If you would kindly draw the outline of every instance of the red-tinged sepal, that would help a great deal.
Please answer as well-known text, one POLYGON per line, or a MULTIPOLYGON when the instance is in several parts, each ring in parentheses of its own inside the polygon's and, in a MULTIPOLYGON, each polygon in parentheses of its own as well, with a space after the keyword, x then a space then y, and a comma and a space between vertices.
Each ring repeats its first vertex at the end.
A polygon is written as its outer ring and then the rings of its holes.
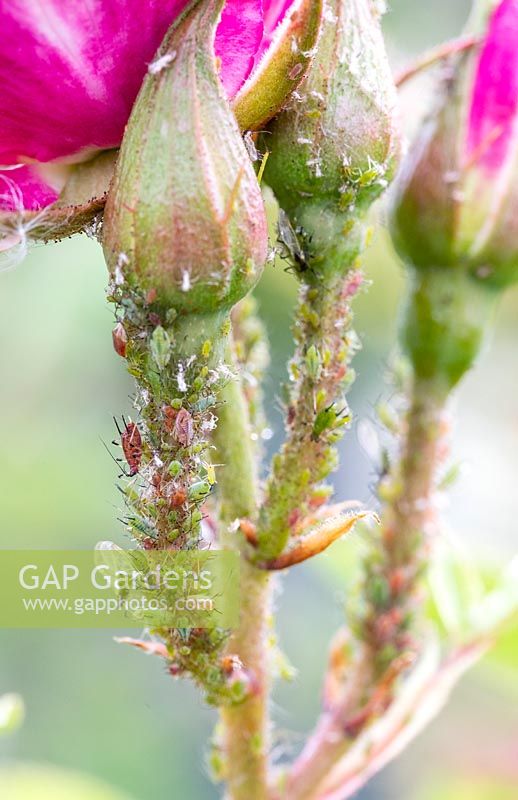
POLYGON ((323 14, 323 0, 295 0, 290 6, 284 17, 274 31, 269 46, 251 75, 234 98, 232 105, 237 120, 241 130, 259 130, 278 113, 288 100, 291 94, 303 80, 314 56, 323 14))
POLYGON ((211 313, 229 308, 249 291, 258 279, 267 255, 267 235, 265 211, 257 180, 238 127, 220 83, 214 48, 214 37, 222 6, 222 1, 211 0, 197 5, 170 30, 154 63, 160 66, 148 72, 127 127, 105 213, 103 233, 104 252, 112 275, 139 290, 156 292, 156 303, 180 312, 211 313))

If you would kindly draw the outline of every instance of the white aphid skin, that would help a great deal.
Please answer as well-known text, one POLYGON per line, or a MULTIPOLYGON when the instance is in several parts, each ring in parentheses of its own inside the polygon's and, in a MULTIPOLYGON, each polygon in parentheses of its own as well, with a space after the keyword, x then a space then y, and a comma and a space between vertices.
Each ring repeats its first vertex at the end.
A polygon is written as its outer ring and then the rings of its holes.
POLYGON ((183 364, 179 363, 178 367, 177 376, 177 384, 180 392, 185 393, 187 392, 188 388, 185 378, 185 373, 183 364))
POLYGON ((152 62, 148 66, 148 73, 152 75, 156 75, 160 73, 172 63, 176 57, 176 51, 173 51, 158 58, 152 62))
POLYGON ((188 292, 191 288, 192 284, 191 283, 191 279, 190 274, 188 270, 183 270, 182 277, 182 281, 181 288, 183 292, 188 292))

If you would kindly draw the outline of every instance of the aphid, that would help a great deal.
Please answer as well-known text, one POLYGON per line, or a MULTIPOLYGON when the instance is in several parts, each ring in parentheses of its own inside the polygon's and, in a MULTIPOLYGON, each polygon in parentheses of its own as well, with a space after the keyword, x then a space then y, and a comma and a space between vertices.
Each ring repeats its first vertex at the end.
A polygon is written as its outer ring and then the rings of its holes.
POLYGON ((325 430, 330 431, 342 427, 350 422, 350 414, 348 406, 344 406, 341 410, 337 410, 334 403, 318 412, 313 425, 312 438, 316 441, 325 430))
POLYGON ((177 410, 168 405, 162 406, 162 411, 164 419, 164 425, 167 431, 172 432, 174 428, 174 423, 176 419, 178 412, 177 410))
POLYGON ((157 295, 158 294, 156 288, 151 288, 147 293, 145 299, 146 304, 150 305, 154 303, 156 301, 157 295))
POLYGON ((148 315, 148 319, 151 325, 152 325, 156 328, 161 326, 161 319, 159 315, 155 312, 150 312, 148 315))
POLYGON ((132 531, 138 533, 142 537, 153 539, 156 535, 155 529, 151 522, 142 517, 134 516, 129 516, 124 519, 120 519, 120 522, 126 526, 132 531))
POLYGON ((205 480, 197 481, 192 484, 191 485, 188 490, 188 498, 194 502, 198 502, 206 498, 210 493, 212 488, 209 482, 205 480))
POLYGON ((126 354, 128 339, 126 331, 122 323, 118 322, 112 332, 112 336, 113 344, 115 351, 118 355, 124 358, 126 354))
POLYGON ((185 643, 189 641, 191 634, 192 628, 184 627, 177 627, 176 631, 181 641, 185 643))
POLYGON ((152 486, 156 489, 157 493, 160 493, 162 489, 162 482, 163 478, 161 474, 159 472, 155 472, 152 476, 150 482, 152 486))
POLYGON ((254 139, 254 135, 251 131, 247 131, 243 138, 244 143, 249 157, 252 162, 255 162, 259 160, 259 156, 254 139))
POLYGON ((407 578, 405 572, 402 568, 396 568, 389 576, 389 585, 392 595, 395 596, 399 595, 403 590, 407 582, 407 578))
POLYGON ((164 370, 171 358, 171 340, 168 333, 160 324, 160 318, 156 315, 150 314, 149 318, 152 324, 156 325, 150 340, 150 349, 154 360, 160 371, 164 370))
POLYGON ((193 418, 187 409, 181 408, 178 413, 174 422, 174 437, 182 446, 187 447, 191 444, 194 435, 193 418))
POLYGON ((153 538, 149 537, 147 537, 142 540, 142 545, 145 551, 146 550, 152 550, 156 548, 156 542, 153 538))
POLYGON ((186 489, 183 487, 179 487, 174 490, 169 499, 169 504, 170 508, 178 508, 182 506, 186 503, 188 497, 186 489))
POLYGON ((243 668, 243 664, 238 656, 233 654, 229 654, 222 657, 220 662, 222 670, 226 675, 231 675, 235 671, 243 668))
POLYGON ((311 269, 307 256, 299 240, 299 234, 303 233, 302 229, 294 229, 286 213, 280 208, 278 220, 278 227, 279 241, 284 247, 288 255, 301 273, 311 269))
POLYGON ((142 440, 140 432, 136 424, 132 422, 126 422, 124 415, 122 419, 124 426, 124 431, 121 430, 115 416, 114 420, 121 439, 121 443, 125 458, 129 467, 129 477, 132 477, 138 473, 140 466, 142 455, 142 440))

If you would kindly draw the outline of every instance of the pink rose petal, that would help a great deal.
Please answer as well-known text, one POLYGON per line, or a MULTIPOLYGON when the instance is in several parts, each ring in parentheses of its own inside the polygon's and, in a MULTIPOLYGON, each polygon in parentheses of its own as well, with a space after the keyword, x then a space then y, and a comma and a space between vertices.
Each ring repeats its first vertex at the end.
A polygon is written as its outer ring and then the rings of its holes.
MULTIPOLYGON (((97 150, 117 147, 120 143, 128 117, 146 71, 169 26, 188 4, 187 0, 50 0, 0 0, 0 29, 2 33, 0 62, 0 165, 60 160, 73 163, 87 158, 97 150)), ((216 36, 215 50, 221 61, 221 79, 231 99, 248 78, 271 41, 271 34, 292 3, 281 0, 227 0, 216 36)), ((9 178, 2 182, 0 208, 15 210, 22 205, 28 210, 38 209, 55 201, 57 194, 32 167, 3 173, 9 178)))
POLYGON ((264 35, 256 59, 256 64, 260 60, 271 44, 275 30, 278 25, 283 19, 290 8, 293 4, 293 0, 265 0, 264 4, 264 35))
POLYGON ((215 46, 216 55, 221 58, 222 63, 221 78, 229 99, 234 96, 253 69, 255 56, 261 45, 263 37, 263 13, 261 0, 227 0, 217 34, 215 46))
MULTIPOLYGON (((0 58, 0 164, 61 159, 77 160, 95 150, 115 147, 120 144, 127 119, 146 70, 171 23, 187 4, 187 0, 45 0, 2 0, 0 7, 0 29, 2 33, 0 58)), ((231 96, 250 74, 263 32, 261 0, 229 0, 217 35, 216 50, 222 61, 222 81, 231 96)))
POLYGON ((474 162, 490 171, 496 171, 506 159, 517 121, 518 103, 518 0, 502 0, 494 12, 490 22, 487 36, 481 51, 477 67, 472 100, 469 117, 466 160, 468 164, 474 162))
POLYGON ((118 146, 126 122, 146 69, 171 22, 186 4, 187 0, 148 0, 144 3, 129 0, 3 0, 0 9, 0 27, 2 34, 0 53, 0 162, 6 164, 27 160, 47 161, 59 158, 75 157, 85 151, 118 146))
POLYGON ((24 210, 37 211, 56 201, 59 192, 46 182, 34 168, 23 166, 13 169, 0 169, 0 211, 9 211, 20 212, 24 210))

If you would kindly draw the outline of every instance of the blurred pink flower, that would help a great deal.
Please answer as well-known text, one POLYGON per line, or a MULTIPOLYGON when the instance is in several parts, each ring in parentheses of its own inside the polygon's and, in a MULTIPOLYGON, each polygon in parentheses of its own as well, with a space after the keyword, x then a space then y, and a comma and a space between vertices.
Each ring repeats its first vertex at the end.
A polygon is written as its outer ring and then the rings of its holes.
POLYGON ((471 50, 456 56, 448 66, 436 111, 424 123, 402 166, 394 198, 393 233, 397 246, 404 257, 416 266, 445 266, 462 264, 478 279, 495 287, 505 287, 518 279, 518 0, 483 0, 476 4, 468 32, 480 37, 480 42, 471 50))
POLYGON ((476 69, 468 124, 466 158, 468 164, 473 162, 491 172, 499 169, 508 156, 518 125, 518 0, 502 0, 493 13, 485 40, 478 59, 476 69))
MULTIPOLYGON (((51 0, 11 0, 0 3, 0 28, 2 32, 0 63, 0 210, 37 210, 55 201, 63 183, 62 170, 40 169, 45 162, 76 163, 86 160, 100 150, 118 147, 133 104, 147 69, 153 69, 153 57, 171 23, 190 4, 187 0, 51 0)), ((273 33, 293 4, 287 0, 227 0, 217 34, 215 50, 221 61, 221 79, 228 96, 232 98, 250 76, 271 43, 273 33)))

